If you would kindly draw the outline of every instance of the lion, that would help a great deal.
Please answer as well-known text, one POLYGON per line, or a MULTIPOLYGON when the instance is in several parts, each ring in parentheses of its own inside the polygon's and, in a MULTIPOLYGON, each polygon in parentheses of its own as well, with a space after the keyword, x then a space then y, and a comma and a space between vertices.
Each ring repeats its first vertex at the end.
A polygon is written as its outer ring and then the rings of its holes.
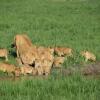
POLYGON ((21 68, 20 66, 21 72, 22 75, 33 74, 35 73, 35 69, 32 67, 27 65, 23 65, 21 68))
POLYGON ((18 57, 22 65, 27 65, 25 64, 29 65, 33 65, 36 57, 37 55, 37 53, 36 46, 33 46, 32 42, 30 40, 27 35, 21 34, 22 35, 17 35, 14 37, 14 41, 17 55, 17 59, 18 57))
POLYGON ((52 66, 53 63, 47 60, 45 60, 42 62, 42 66, 44 75, 46 75, 46 76, 50 74, 52 66))
POLYGON ((53 62, 54 57, 53 52, 54 54, 54 49, 53 48, 45 47, 47 48, 43 47, 39 47, 37 50, 37 55, 38 53, 37 59, 43 60, 47 60, 51 62, 53 62))
POLYGON ((0 63, 0 71, 10 73, 14 73, 15 71, 16 66, 12 64, 6 63, 0 63))
POLYGON ((72 56, 72 49, 71 48, 61 47, 55 47, 54 50, 55 54, 56 54, 61 57, 62 56, 72 56))
POLYGON ((36 59, 35 63, 35 67, 37 71, 38 75, 43 75, 43 74, 42 61, 40 59, 36 59))
POLYGON ((61 66, 62 63, 63 65, 65 58, 63 57, 56 57, 54 58, 53 67, 58 68, 62 67, 61 66))
POLYGON ((48 75, 50 72, 51 68, 53 64, 54 54, 53 56, 54 51, 55 50, 49 47, 43 47, 41 46, 37 48, 37 53, 38 55, 35 61, 35 68, 37 69, 38 73, 38 75, 48 75))
POLYGON ((45 47, 41 46, 39 47, 37 47, 37 51, 40 53, 42 53, 47 52, 53 55, 54 53, 54 48, 49 47, 45 47))
POLYGON ((6 62, 7 60, 8 62, 8 53, 7 49, 0 49, 0 57, 4 57, 6 62))
POLYGON ((34 67, 33 66, 32 75, 37 75, 38 73, 37 69, 34 67))
POLYGON ((20 67, 16 67, 14 73, 15 76, 17 77, 21 75, 21 71, 20 67))
POLYGON ((37 75, 37 70, 33 67, 25 65, 24 65, 20 67, 17 67, 15 68, 14 75, 18 77, 18 76, 23 75, 31 74, 32 75, 37 75))
POLYGON ((37 60, 35 66, 35 67, 37 70, 38 75, 49 75, 51 70, 51 66, 47 60, 41 61, 43 60, 37 60), (48 64, 49 64, 49 65, 48 66, 48 64))
POLYGON ((20 53, 22 53, 27 52, 28 48, 32 46, 32 44, 30 40, 27 36, 28 35, 22 34, 20 35, 16 35, 14 38, 14 44, 16 49, 17 57, 21 56, 20 55, 20 53))
POLYGON ((92 52, 86 51, 81 51, 80 55, 81 54, 84 58, 85 56, 85 61, 87 62, 89 60, 96 61, 96 57, 92 52))

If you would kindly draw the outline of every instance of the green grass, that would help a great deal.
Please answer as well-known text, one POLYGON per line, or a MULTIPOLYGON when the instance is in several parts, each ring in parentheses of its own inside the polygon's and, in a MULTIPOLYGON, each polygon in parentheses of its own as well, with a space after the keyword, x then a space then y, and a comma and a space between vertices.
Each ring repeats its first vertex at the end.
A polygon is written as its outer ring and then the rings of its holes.
POLYGON ((30 79, 24 80, 25 79, 20 80, 20 83, 17 79, 17 81, 6 81, 0 82, 0 94, 1 100, 67 100, 65 99, 70 100, 99 100, 100 88, 100 80, 96 79, 90 79, 83 77, 76 75, 78 76, 71 76, 65 78, 61 77, 57 78, 59 77, 53 78, 55 77, 51 77, 47 79, 38 78, 34 78, 34 77, 30 79))
MULTIPOLYGON (((64 46, 73 48, 73 49, 75 53, 74 58, 70 58, 69 60, 65 62, 64 67, 68 67, 75 64, 81 64, 84 60, 84 59, 80 57, 79 52, 82 50, 88 50, 92 52, 97 56, 97 59, 99 62, 100 58, 100 53, 99 55, 100 49, 100 0, 0 0, 0 47, 5 48, 12 50, 10 46, 13 41, 13 39, 16 34, 20 34, 25 32, 29 36, 33 43, 33 44, 47 46, 64 46)), ((52 100, 85 100, 83 99, 90 100, 99 100, 100 82, 98 79, 89 79, 85 78, 82 76, 76 76, 78 75, 67 77, 62 77, 55 79, 55 74, 48 79, 36 79, 20 81, 15 82, 7 81, 0 81, 0 100, 47 100, 45 99, 52 100)), ((9 55, 9 62, 12 63, 16 64, 15 60, 13 56, 9 55)))

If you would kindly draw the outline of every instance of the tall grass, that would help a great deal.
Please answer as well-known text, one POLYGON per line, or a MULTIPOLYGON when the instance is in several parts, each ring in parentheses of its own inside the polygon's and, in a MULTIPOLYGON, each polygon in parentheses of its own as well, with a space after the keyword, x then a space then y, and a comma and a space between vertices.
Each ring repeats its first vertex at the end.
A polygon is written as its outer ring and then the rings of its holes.
POLYGON ((70 76, 65 78, 61 77, 58 78, 50 77, 46 79, 38 78, 34 78, 34 77, 30 79, 26 80, 15 81, 16 82, 6 81, 0 82, 0 96, 1 96, 0 100, 48 100, 46 99, 51 100, 83 100, 99 100, 100 89, 100 85, 99 87, 100 81, 98 79, 94 79, 94 80, 90 78, 90 79, 76 75, 77 76, 70 76))

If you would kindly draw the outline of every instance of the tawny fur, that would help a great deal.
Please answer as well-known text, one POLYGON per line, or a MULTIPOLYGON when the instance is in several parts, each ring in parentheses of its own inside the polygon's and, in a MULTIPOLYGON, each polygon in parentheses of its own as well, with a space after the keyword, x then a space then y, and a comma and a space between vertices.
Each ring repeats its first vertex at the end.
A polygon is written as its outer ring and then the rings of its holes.
POLYGON ((8 60, 8 53, 7 49, 0 49, 0 57, 4 57, 7 62, 8 60))
POLYGON ((83 51, 82 50, 81 55, 85 57, 85 61, 87 62, 89 60, 96 61, 96 56, 91 52, 87 51, 83 51))
POLYGON ((51 54, 55 53, 54 52, 54 48, 49 47, 45 47, 41 46, 39 47, 37 47, 37 51, 41 53, 47 52, 51 54))
POLYGON ((54 51, 56 55, 57 54, 59 56, 72 56, 72 49, 71 48, 61 47, 55 47, 54 51))
POLYGON ((22 35, 24 34, 20 35, 16 35, 14 39, 15 46, 16 48, 17 58, 19 58, 21 62, 21 63, 26 65, 26 64, 30 65, 33 64, 37 55, 36 47, 34 46, 33 45, 31 41, 30 40, 27 35, 22 35))
POLYGON ((14 73, 16 77, 20 76, 21 75, 21 71, 20 67, 16 67, 14 73))
POLYGON ((20 67, 21 71, 21 74, 25 75, 28 74, 32 74, 33 72, 33 67, 26 65, 22 65, 24 66, 20 67))
POLYGON ((32 73, 32 75, 37 75, 38 73, 37 69, 35 68, 33 68, 32 73))
POLYGON ((37 75, 37 71, 36 68, 34 68, 30 66, 23 65, 22 67, 16 67, 14 72, 15 76, 25 75, 29 74, 33 75, 37 75))
POLYGON ((4 63, 0 63, 0 71, 6 72, 9 73, 13 73, 15 70, 16 66, 12 64, 4 63))
POLYGON ((39 75, 43 75, 43 74, 47 75, 50 74, 51 69, 53 62, 54 58, 53 53, 53 49, 49 48, 40 47, 38 50, 38 56, 36 61, 35 62, 35 67, 37 68, 38 72, 39 75))
POLYGON ((54 60, 53 67, 57 68, 61 67, 61 66, 64 62, 65 58, 63 57, 55 57, 54 60))
POLYGON ((49 75, 51 71, 51 63, 46 60, 43 61, 39 60, 40 61, 36 61, 36 65, 35 68, 37 69, 38 75, 49 75), (50 63, 50 64, 49 65, 49 63, 50 63))

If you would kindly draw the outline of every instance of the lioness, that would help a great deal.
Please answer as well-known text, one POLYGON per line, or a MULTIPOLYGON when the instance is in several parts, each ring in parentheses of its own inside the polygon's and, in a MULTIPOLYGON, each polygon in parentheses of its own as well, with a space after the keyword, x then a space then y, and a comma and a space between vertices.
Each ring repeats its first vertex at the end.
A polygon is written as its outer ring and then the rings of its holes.
POLYGON ((33 72, 33 67, 26 65, 22 65, 24 66, 20 67, 21 71, 21 74, 25 75, 28 74, 32 74, 33 72))
POLYGON ((72 56, 72 49, 71 48, 61 47, 55 47, 54 50, 55 54, 56 54, 61 57, 62 56, 72 56))
POLYGON ((54 49, 50 47, 46 47, 40 46, 41 47, 37 47, 37 51, 42 54, 42 53, 47 52, 53 55, 54 51, 54 49))
POLYGON ((14 75, 18 77, 19 76, 21 75, 21 71, 20 67, 16 67, 14 73, 14 75))
POLYGON ((92 53, 88 51, 82 51, 80 54, 85 57, 85 61, 87 62, 89 60, 96 61, 96 56, 92 53))
POLYGON ((38 76, 39 75, 43 75, 43 72, 42 63, 41 59, 36 59, 35 63, 35 67, 37 71, 38 76))
POLYGON ((57 68, 61 67, 61 64, 63 64, 65 59, 64 57, 56 57, 54 58, 53 67, 57 68))
POLYGON ((37 68, 38 75, 49 75, 51 70, 51 63, 47 60, 41 61, 43 60, 36 60, 35 65, 36 70, 37 68))
POLYGON ((15 76, 25 75, 29 74, 33 75, 37 75, 37 70, 34 68, 30 66, 25 65, 27 66, 23 65, 22 67, 16 67, 14 72, 15 76))
POLYGON ((11 73, 12 73, 16 70, 15 69, 16 66, 11 64, 5 63, 0 63, 0 70, 4 72, 11 73))
POLYGON ((5 60, 8 61, 8 53, 7 49, 0 49, 0 57, 5 57, 5 60))
POLYGON ((17 56, 20 60, 21 63, 27 65, 25 64, 30 65, 32 65, 34 63, 35 59, 35 58, 37 54, 36 51, 37 53, 36 47, 32 45, 32 43, 28 37, 29 36, 25 35, 21 34, 22 35, 16 35, 14 39, 14 41, 16 49, 17 56))
POLYGON ((45 76, 46 74, 46 76, 50 74, 53 62, 52 64, 52 62, 48 60, 44 60, 42 63, 42 65, 43 71, 45 76))
POLYGON ((50 73, 53 62, 54 58, 53 54, 53 50, 50 48, 42 48, 40 49, 39 47, 38 51, 39 49, 38 54, 38 56, 35 62, 35 67, 37 68, 39 76, 40 75, 43 75, 41 74, 48 75, 50 73))
POLYGON ((35 61, 35 68, 37 69, 38 73, 38 75, 45 75, 49 74, 53 63, 54 55, 53 57, 54 49, 47 47, 41 47, 43 46, 37 48, 37 57, 35 61))

